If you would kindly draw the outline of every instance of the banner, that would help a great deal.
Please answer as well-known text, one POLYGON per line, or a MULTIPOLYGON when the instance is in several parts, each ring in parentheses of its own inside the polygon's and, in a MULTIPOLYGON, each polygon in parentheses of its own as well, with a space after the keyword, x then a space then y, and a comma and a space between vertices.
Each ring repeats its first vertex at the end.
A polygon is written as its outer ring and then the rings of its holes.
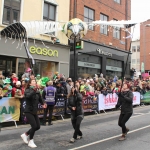
MULTIPOLYGON (((105 96, 102 94, 99 95, 98 106, 98 107, 99 112, 101 110, 105 110, 115 108, 116 105, 118 100, 118 95, 115 93, 111 94, 108 94, 105 96)), ((138 92, 133 92, 134 97, 133 98, 133 105, 140 105, 140 93, 138 92)))
POLYGON ((19 121, 20 113, 20 103, 19 99, 17 99, 13 97, 12 98, 10 97, 5 97, 1 99, 0 100, 0 120, 1 124, 3 122, 15 121, 19 121))
POLYGON ((82 103, 84 112, 88 112, 97 111, 98 109, 98 97, 97 100, 93 100, 93 97, 89 96, 83 96, 83 98, 82 103))
POLYGON ((139 92, 133 92, 134 96, 133 101, 133 105, 140 105, 141 101, 140 103, 140 98, 141 96, 139 92))
POLYGON ((145 94, 141 95, 141 102, 146 103, 150 103, 150 91, 146 92, 145 94))
POLYGON ((110 109, 115 108, 116 105, 118 100, 118 95, 115 93, 111 94, 107 94, 106 96, 102 94, 99 94, 98 109, 99 111, 102 110, 110 109))
MULTIPOLYGON (((64 98, 59 98, 57 101, 56 105, 54 107, 53 112, 53 116, 57 116, 64 115, 65 111, 65 102, 64 98)), ((38 106, 38 110, 37 115, 38 113, 39 118, 43 118, 44 112, 44 110, 40 104, 38 106)), ((48 117, 49 115, 49 111, 47 115, 48 117)))

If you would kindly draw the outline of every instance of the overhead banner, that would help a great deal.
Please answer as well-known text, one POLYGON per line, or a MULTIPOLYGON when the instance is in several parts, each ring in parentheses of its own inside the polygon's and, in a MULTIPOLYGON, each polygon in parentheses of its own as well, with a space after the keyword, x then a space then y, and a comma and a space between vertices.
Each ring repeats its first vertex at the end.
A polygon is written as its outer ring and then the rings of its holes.
POLYGON ((8 97, 3 97, 5 98, 0 99, 0 123, 14 121, 19 121, 20 113, 20 103, 19 99, 17 99, 13 97, 12 98, 8 97))
MULTIPOLYGON (((99 112, 101 110, 105 110, 115 108, 116 105, 118 100, 118 95, 115 93, 111 94, 108 94, 105 96, 102 94, 99 95, 98 108, 99 112)), ((140 105, 140 93, 138 92, 133 92, 134 97, 133 98, 133 105, 140 105)))

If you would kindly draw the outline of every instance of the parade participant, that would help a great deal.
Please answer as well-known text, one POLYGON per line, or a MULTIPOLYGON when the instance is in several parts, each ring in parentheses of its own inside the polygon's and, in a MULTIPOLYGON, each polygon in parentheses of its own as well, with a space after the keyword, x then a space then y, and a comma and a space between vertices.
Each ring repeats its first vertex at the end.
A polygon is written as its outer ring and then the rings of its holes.
POLYGON ((44 109, 43 124, 45 127, 46 123, 46 119, 48 110, 49 110, 48 125, 53 125, 52 122, 52 116, 53 110, 57 100, 57 96, 56 89, 57 88, 53 87, 53 81, 49 81, 48 80, 47 85, 44 90, 42 94, 43 99, 44 99, 47 104, 47 108, 44 109))
POLYGON ((70 140, 70 142, 73 143, 75 142, 75 140, 83 138, 82 137, 82 132, 80 130, 80 126, 82 121, 84 117, 84 115, 82 105, 82 96, 76 89, 75 90, 73 86, 70 93, 70 94, 68 98, 68 107, 71 111, 71 119, 72 125, 74 129, 73 139, 72 137, 70 140))
POLYGON ((21 135, 21 137, 26 144, 28 144, 29 147, 33 148, 38 147, 35 144, 33 139, 35 132, 36 131, 40 129, 40 123, 37 113, 38 108, 38 104, 40 103, 44 106, 42 107, 46 107, 46 105, 45 105, 39 92, 38 90, 37 92, 36 86, 37 88, 36 83, 36 81, 34 80, 29 80, 27 87, 25 91, 25 94, 24 94, 26 101, 25 112, 24 110, 25 114, 25 115, 28 121, 31 126, 31 129, 25 133, 21 135), (28 135, 29 137, 29 142, 28 139, 28 135))
POLYGON ((133 94, 131 90, 130 92, 130 85, 126 83, 124 83, 122 89, 122 91, 123 92, 119 93, 119 97, 118 102, 116 106, 116 107, 120 107, 121 105, 121 113, 119 119, 118 124, 122 129, 122 135, 119 139, 119 141, 122 141, 126 139, 127 138, 125 138, 129 130, 125 125, 126 123, 132 115, 133 111, 133 105, 132 107, 133 99, 133 94))

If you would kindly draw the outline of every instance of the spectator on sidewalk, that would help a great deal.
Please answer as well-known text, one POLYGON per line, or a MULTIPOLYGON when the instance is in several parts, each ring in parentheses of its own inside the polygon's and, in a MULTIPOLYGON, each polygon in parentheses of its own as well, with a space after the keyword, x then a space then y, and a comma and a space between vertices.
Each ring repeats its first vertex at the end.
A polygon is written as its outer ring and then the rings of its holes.
POLYGON ((53 85, 53 81, 49 81, 48 80, 47 85, 44 89, 42 95, 43 98, 47 104, 47 108, 44 108, 43 124, 41 124, 45 126, 46 124, 46 120, 48 111, 49 111, 48 124, 49 125, 53 125, 52 122, 52 115, 54 107, 57 101, 57 94, 56 89, 53 85))

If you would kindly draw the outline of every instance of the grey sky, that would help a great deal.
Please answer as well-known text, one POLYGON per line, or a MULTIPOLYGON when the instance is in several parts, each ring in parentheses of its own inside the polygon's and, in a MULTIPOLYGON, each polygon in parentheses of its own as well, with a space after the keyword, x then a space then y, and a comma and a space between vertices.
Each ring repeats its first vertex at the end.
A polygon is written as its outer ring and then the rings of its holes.
MULTIPOLYGON (((144 20, 150 19, 150 0, 131 0, 131 19, 134 20, 141 20, 146 19, 144 20)), ((140 38, 140 25, 136 25, 136 26, 133 36, 133 40, 140 38)))

